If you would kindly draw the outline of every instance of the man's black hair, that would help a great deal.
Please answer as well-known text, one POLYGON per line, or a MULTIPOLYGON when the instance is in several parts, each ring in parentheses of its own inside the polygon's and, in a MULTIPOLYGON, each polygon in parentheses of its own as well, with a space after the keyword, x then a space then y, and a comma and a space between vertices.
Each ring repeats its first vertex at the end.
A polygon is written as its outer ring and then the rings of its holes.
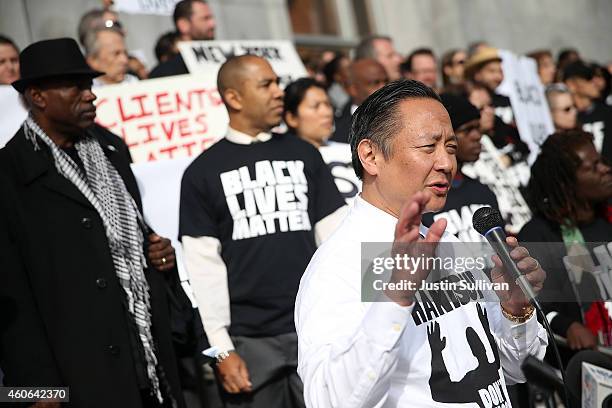
POLYGON ((206 0, 180 0, 175 6, 173 16, 173 20, 176 28, 178 31, 177 21, 180 19, 185 19, 190 20, 192 13, 192 6, 194 2, 206 3, 206 0))
POLYGON ((162 62, 162 59, 166 58, 166 59, 170 58, 176 54, 174 50, 175 44, 178 40, 180 36, 178 32, 174 31, 170 31, 161 35, 158 39, 155 46, 154 51, 158 62, 162 62))
POLYGON ((351 146, 353 167, 357 176, 362 180, 364 170, 358 155, 357 148, 361 140, 368 139, 382 151, 384 157, 388 160, 391 156, 392 138, 403 128, 402 117, 397 113, 401 101, 414 98, 431 98, 441 103, 439 95, 431 88, 418 81, 402 79, 389 83, 372 94, 360 105, 353 115, 349 141, 351 146))

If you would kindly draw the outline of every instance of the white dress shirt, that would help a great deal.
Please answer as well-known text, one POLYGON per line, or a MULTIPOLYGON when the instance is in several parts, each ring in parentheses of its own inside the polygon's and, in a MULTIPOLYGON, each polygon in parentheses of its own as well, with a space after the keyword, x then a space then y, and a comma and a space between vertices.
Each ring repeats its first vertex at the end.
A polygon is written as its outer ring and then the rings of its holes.
MULTIPOLYGON (((393 302, 361 302, 361 242, 392 242, 397 218, 371 205, 358 196, 342 224, 316 252, 302 278, 295 308, 295 319, 299 342, 299 359, 298 372, 303 381, 306 405, 313 408, 346 407, 510 407, 505 384, 525 381, 519 365, 529 353, 543 359, 547 344, 547 334, 534 317, 522 324, 514 324, 502 316, 499 303, 470 302, 427 322, 417 325, 412 314, 415 305, 403 307, 393 302), (499 352, 500 369, 487 370, 490 383, 471 388, 464 382, 474 378, 472 385, 483 380, 483 371, 471 378, 469 372, 480 367, 475 347, 467 341, 469 326, 475 332, 486 350, 486 367, 496 360, 489 338, 493 338, 499 352), (430 378, 434 361, 427 333, 438 323, 445 344, 436 364, 442 363, 449 374, 444 379, 439 373, 431 380, 450 384, 440 392, 432 390, 430 378), (490 329, 488 338, 478 313, 478 306, 486 309, 490 329)), ((445 233, 441 242, 459 242, 453 235, 445 233)), ((426 234, 427 229, 421 225, 421 234, 426 234)))

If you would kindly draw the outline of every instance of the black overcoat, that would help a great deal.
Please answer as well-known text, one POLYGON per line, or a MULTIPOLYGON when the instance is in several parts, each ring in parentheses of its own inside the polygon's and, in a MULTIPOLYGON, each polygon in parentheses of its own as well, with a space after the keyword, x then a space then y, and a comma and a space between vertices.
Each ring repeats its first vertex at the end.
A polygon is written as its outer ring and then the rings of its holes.
MULTIPOLYGON (((124 304, 125 295, 116 276, 102 220, 94 208, 72 183, 57 172, 48 147, 39 141, 40 150, 36 151, 21 129, 0 152, 0 363, 5 375, 5 384, 11 386, 70 386, 70 407, 140 407, 141 403, 124 304)), ((146 272, 151 294, 153 333, 158 357, 179 406, 183 406, 169 324, 166 279, 164 273, 149 268, 146 272)), ((131 169, 128 149, 120 138, 96 125, 92 130, 100 142, 106 155, 122 177, 128 190, 141 208, 141 200, 136 181, 131 169)))

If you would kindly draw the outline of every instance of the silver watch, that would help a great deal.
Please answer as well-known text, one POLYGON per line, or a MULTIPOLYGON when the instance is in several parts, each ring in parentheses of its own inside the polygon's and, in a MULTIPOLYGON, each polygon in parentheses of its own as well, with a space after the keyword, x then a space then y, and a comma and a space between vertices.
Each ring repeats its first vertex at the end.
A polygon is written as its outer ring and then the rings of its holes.
POLYGON ((234 351, 235 350, 226 350, 228 351, 223 351, 219 352, 216 356, 217 364, 221 363, 222 362, 227 358, 228 358, 230 353, 234 351))

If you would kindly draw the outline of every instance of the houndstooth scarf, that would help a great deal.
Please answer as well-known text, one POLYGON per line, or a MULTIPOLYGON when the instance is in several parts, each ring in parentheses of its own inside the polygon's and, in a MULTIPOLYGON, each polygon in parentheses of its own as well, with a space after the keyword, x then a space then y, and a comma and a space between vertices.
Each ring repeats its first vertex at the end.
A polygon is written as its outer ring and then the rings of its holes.
POLYGON ((151 312, 148 283, 145 277, 146 259, 143 252, 144 235, 141 227, 144 223, 136 204, 126 188, 122 178, 108 159, 95 137, 88 136, 74 144, 85 169, 85 174, 71 157, 53 142, 29 115, 23 125, 26 138, 34 144, 35 149, 39 149, 37 142, 37 137, 49 147, 58 172, 75 185, 93 206, 101 217, 106 232, 117 277, 126 294, 129 313, 135 321, 144 351, 147 374, 155 394, 161 404, 163 401, 156 369, 157 361, 151 331, 151 312))

